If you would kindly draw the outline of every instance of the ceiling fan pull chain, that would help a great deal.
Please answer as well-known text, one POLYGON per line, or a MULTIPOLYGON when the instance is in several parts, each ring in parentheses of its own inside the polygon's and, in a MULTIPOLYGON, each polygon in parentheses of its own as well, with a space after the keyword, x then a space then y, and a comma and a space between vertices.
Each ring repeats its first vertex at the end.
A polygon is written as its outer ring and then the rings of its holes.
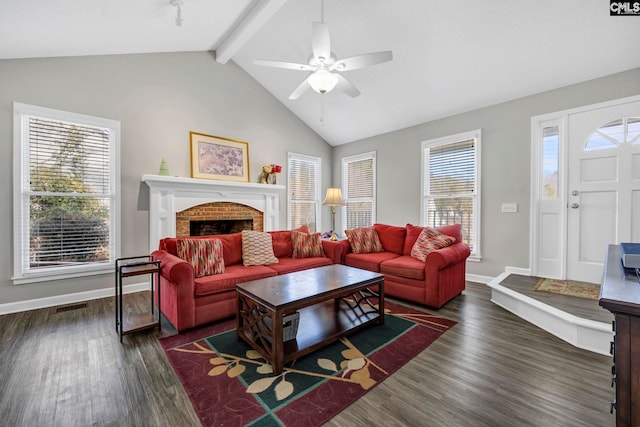
POLYGON ((321 112, 320 121, 322 125, 323 129, 325 124, 324 119, 324 94, 322 94, 321 101, 321 112))

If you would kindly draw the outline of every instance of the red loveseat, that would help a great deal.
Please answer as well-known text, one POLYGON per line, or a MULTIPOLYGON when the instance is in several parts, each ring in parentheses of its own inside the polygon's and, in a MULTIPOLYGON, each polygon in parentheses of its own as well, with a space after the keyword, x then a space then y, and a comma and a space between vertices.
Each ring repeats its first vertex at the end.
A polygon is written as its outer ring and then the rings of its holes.
MULTIPOLYGON (((222 240, 225 273, 196 278, 194 273, 194 269, 190 263, 178 257, 177 242, 180 238, 165 238, 160 241, 159 249, 152 253, 155 259, 161 261, 161 311, 177 331, 181 331, 214 321, 236 315, 236 298, 235 285, 239 283, 341 262, 342 247, 339 243, 323 240, 322 245, 326 257, 292 258, 293 247, 290 230, 268 232, 272 237, 274 254, 280 262, 273 264, 244 266, 242 256, 242 233, 236 233, 212 236, 190 237, 188 239, 218 239, 222 240)), ((305 226, 296 231, 309 232, 305 226)))
POLYGON ((373 225, 384 251, 372 253, 353 253, 348 240, 342 240, 343 250, 342 264, 381 273, 385 280, 385 294, 426 305, 435 308, 439 308, 462 292, 465 288, 466 260, 470 254, 470 249, 462 240, 460 224, 446 226, 435 228, 441 233, 455 238, 456 242, 451 245, 434 251, 428 254, 425 263, 411 256, 411 251, 421 232, 425 228, 408 224, 404 227, 381 224, 373 225))

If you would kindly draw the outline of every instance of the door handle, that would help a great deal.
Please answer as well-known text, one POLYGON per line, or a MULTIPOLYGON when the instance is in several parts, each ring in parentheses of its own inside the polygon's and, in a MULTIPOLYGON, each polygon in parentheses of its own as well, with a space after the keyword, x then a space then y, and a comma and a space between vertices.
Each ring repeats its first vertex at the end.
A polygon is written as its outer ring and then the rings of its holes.
POLYGON ((571 208, 576 209, 579 207, 579 204, 574 202, 574 203, 571 204, 571 208))

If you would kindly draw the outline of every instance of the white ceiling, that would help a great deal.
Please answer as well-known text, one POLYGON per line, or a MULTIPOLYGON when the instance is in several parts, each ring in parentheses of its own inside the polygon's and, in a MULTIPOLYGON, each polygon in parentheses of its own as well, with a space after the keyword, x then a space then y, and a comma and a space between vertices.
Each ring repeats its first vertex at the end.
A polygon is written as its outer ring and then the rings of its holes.
POLYGON ((132 53, 215 50, 219 62, 234 61, 330 144, 337 145, 459 113, 634 68, 640 67, 640 57, 636 45, 640 37, 640 17, 609 17, 608 2, 601 0, 460 0, 455 2, 434 0, 325 0, 324 20, 329 25, 333 53, 339 58, 383 50, 393 50, 393 62, 343 73, 362 93, 358 98, 351 98, 337 91, 322 96, 310 90, 297 100, 287 100, 290 94, 306 76, 306 72, 255 66, 252 60, 261 59, 306 63, 311 53, 311 22, 321 20, 321 0, 184 0, 182 7, 183 27, 175 26, 176 8, 167 0, 0 0, 0 59, 132 53))

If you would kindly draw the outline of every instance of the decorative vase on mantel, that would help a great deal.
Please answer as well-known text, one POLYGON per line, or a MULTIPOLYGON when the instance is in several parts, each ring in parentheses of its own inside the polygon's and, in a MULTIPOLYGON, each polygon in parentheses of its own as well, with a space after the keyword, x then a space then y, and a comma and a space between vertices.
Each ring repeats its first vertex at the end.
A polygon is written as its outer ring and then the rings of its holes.
POLYGON ((268 179, 268 181, 269 183, 275 185, 277 184, 277 174, 275 173, 271 173, 268 179))

